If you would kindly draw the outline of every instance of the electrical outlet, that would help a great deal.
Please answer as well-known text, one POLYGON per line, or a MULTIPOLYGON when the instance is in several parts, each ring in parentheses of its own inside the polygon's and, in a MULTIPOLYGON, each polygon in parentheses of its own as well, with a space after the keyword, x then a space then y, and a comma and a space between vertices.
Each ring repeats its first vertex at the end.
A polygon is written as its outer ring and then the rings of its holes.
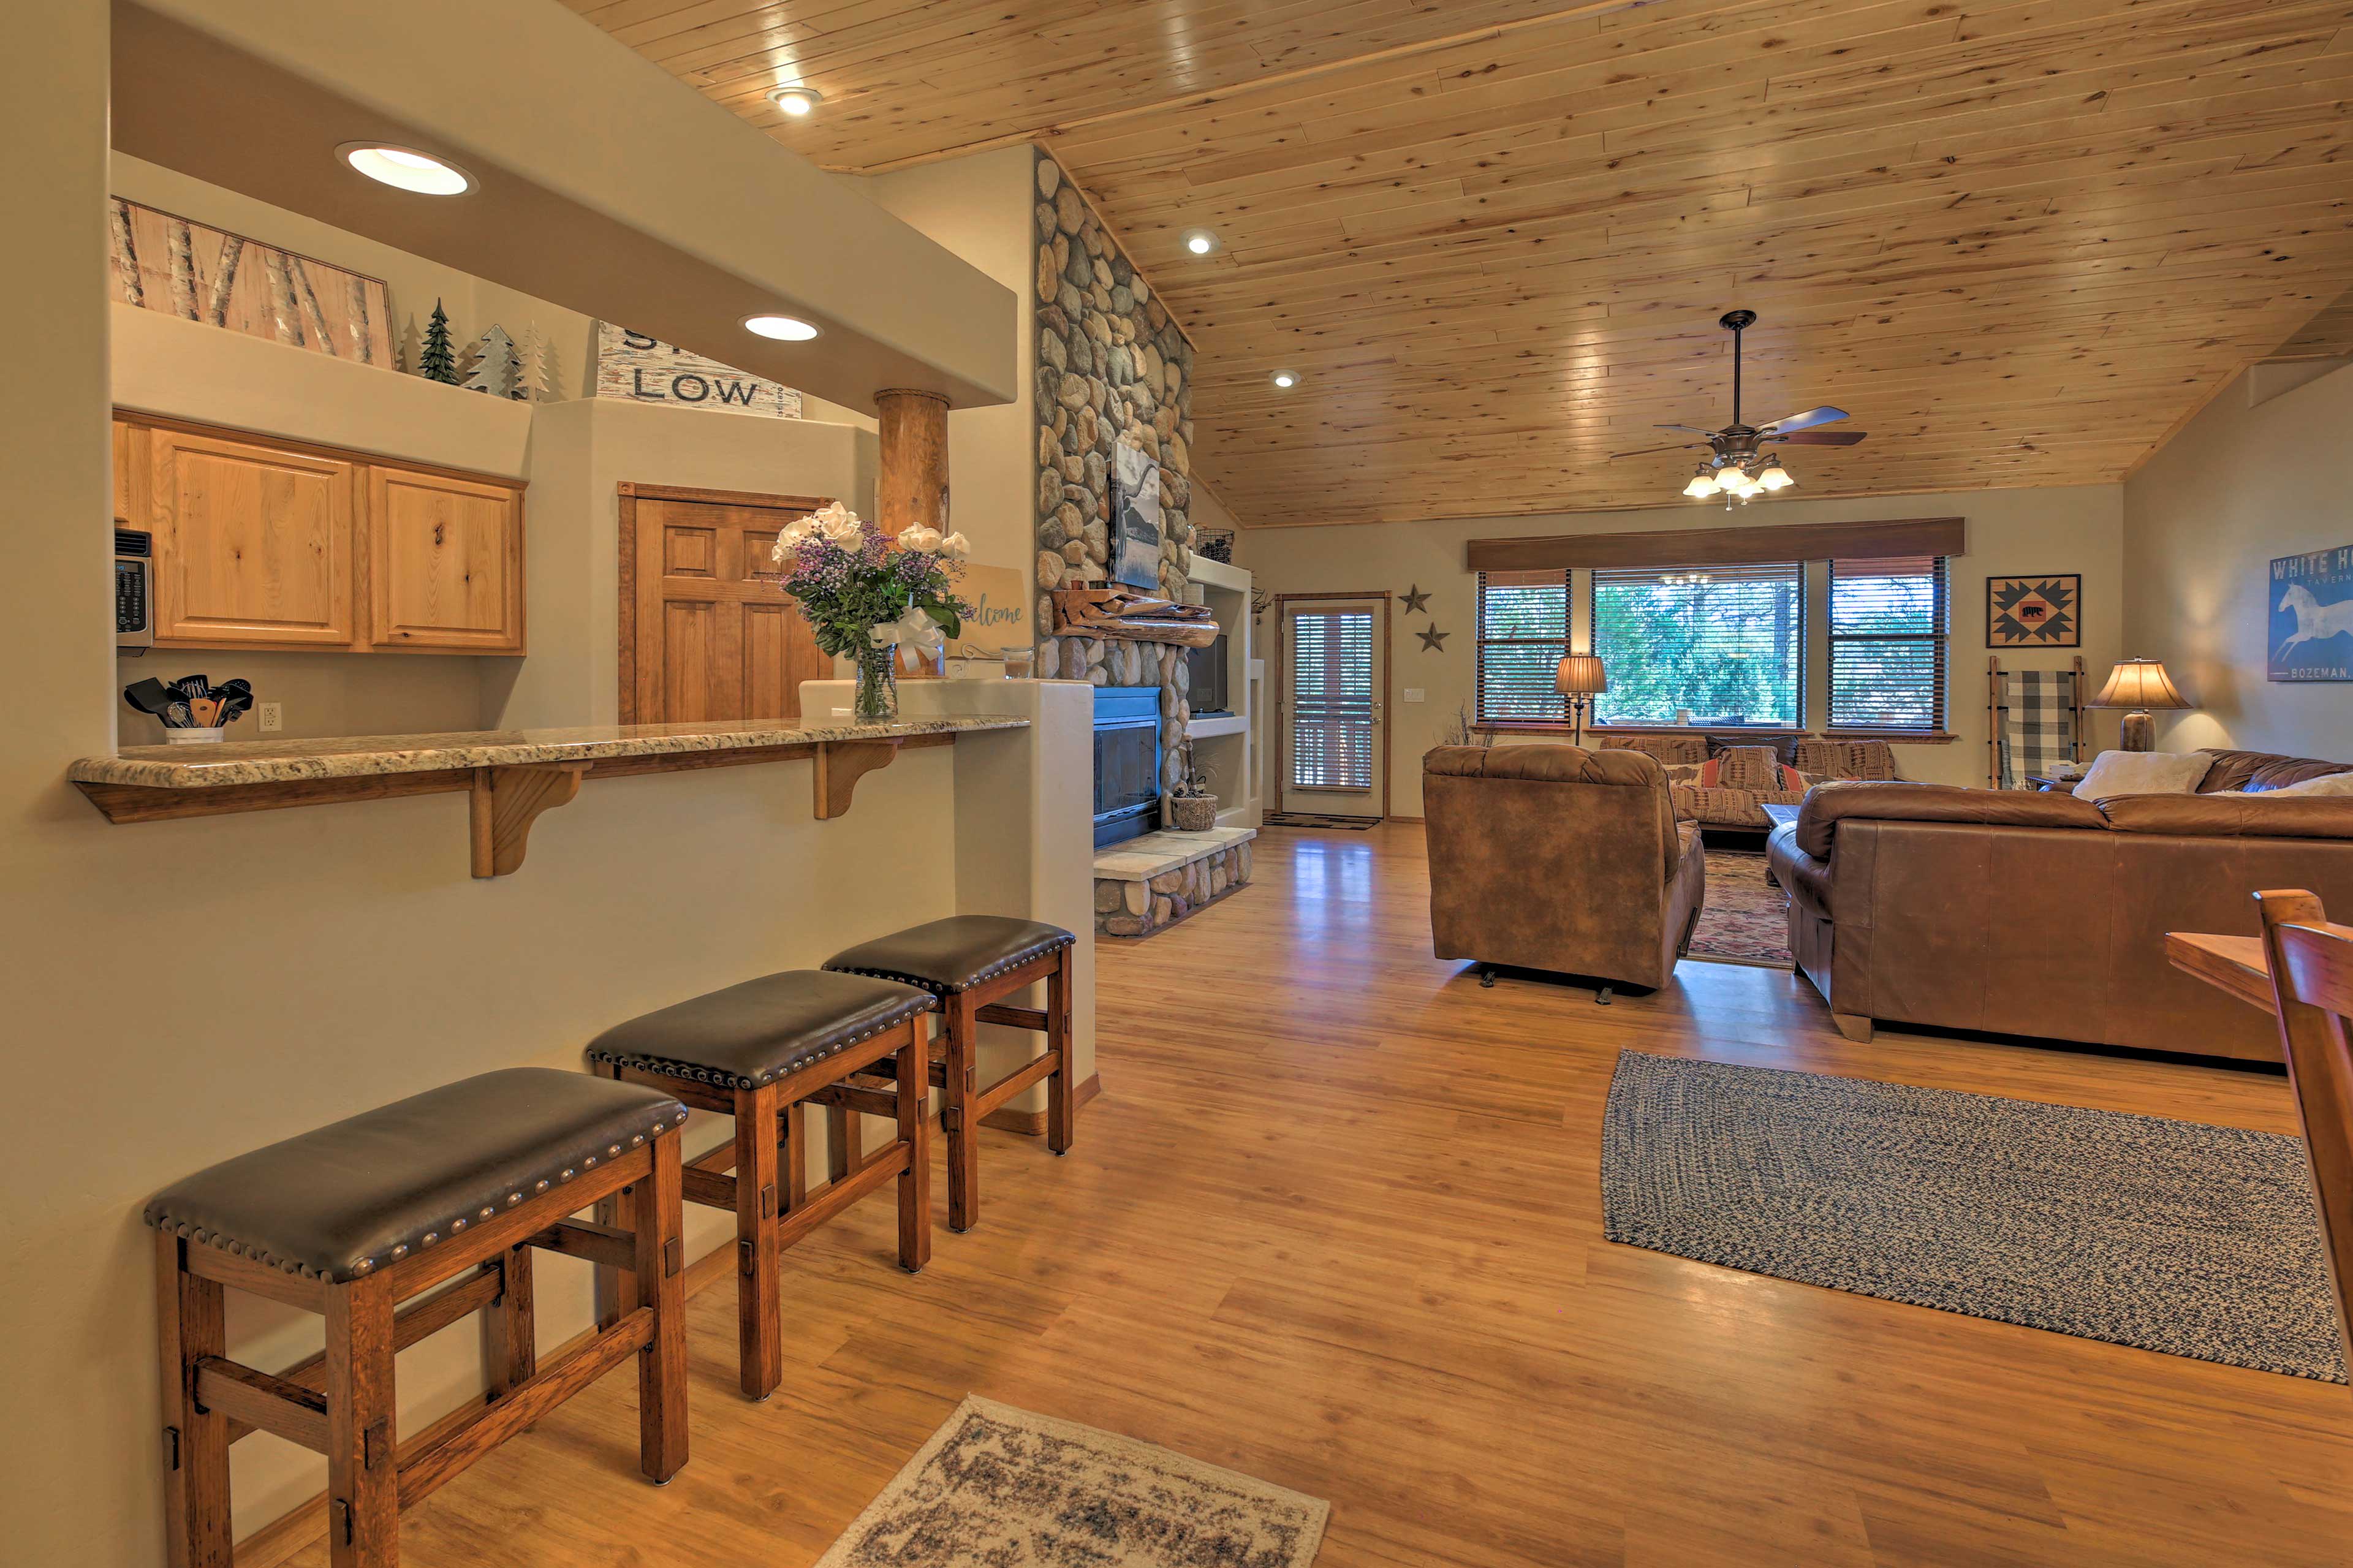
POLYGON ((282 704, 278 702, 263 702, 257 705, 258 731, 262 733, 274 733, 283 730, 283 714, 282 704))
POLYGON ((1403 689, 1403 700, 1409 703, 1419 703, 1425 700, 1425 689, 1409 688, 1403 689))

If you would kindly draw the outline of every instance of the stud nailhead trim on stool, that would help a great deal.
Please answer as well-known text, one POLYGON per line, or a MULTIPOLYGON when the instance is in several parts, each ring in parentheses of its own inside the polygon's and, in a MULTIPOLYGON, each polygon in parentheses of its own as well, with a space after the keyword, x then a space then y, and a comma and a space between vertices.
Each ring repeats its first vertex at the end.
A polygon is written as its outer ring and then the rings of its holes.
POLYGON ((903 1026, 909 1018, 930 1009, 912 1009, 907 1014, 814 1050, 782 1068, 762 1072, 756 1080, 673 1059, 590 1047, 586 1054, 592 1060, 730 1089, 754 1089, 882 1033, 903 1026))
MULTIPOLYGON (((285 1273, 309 1279, 330 1279, 331 1274, 280 1258, 261 1248, 217 1232, 205 1230, 174 1219, 160 1205, 152 1206, 144 1216, 148 1225, 190 1241, 244 1258, 285 1273)), ((353 1265, 354 1278, 369 1273, 379 1264, 403 1260, 412 1252, 437 1245, 446 1233, 453 1236, 465 1230, 470 1217, 462 1215, 394 1245, 382 1258, 363 1258, 353 1265)), ((536 1178, 530 1183, 531 1196, 545 1193, 552 1184, 570 1181, 596 1163, 597 1153, 592 1149, 567 1158, 563 1167, 550 1177, 536 1178)), ((681 1108, 640 1133, 631 1134, 630 1148, 685 1123, 688 1112, 681 1108)), ((504 1199, 509 1206, 519 1205, 526 1194, 518 1189, 504 1199)), ((609 1143, 604 1152, 616 1158, 626 1151, 619 1143, 609 1143)), ((496 1210, 484 1206, 473 1218, 479 1220, 491 1219, 496 1210)))
POLYGON ((878 968, 828 964, 837 972, 855 973, 892 980, 941 994, 969 989, 997 975, 1020 967, 1073 945, 1076 938, 1066 934, 1061 940, 1046 942, 1029 952, 1002 961, 980 972, 955 983, 878 968))

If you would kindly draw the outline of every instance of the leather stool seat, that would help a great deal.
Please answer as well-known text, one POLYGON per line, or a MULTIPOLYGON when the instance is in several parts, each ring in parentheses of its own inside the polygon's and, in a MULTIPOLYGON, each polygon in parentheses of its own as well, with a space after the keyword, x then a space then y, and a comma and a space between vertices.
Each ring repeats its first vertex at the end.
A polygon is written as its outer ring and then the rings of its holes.
POLYGON ((771 974, 693 998, 617 1026, 597 1037, 586 1048, 590 1059, 733 1089, 752 1089, 889 1030, 937 1005, 929 992, 889 980, 820 971, 794 971, 771 974))
POLYGON ((653 1089, 553 1068, 513 1068, 464 1079, 238 1156, 181 1180, 156 1195, 144 1210, 147 1224, 197 1244, 221 1248, 284 1272, 338 1283, 352 1281, 462 1235, 467 1227, 548 1192, 681 1126, 688 1113, 677 1099, 653 1089))
POLYGON ((1052 924, 1010 917, 956 916, 928 922, 849 949, 826 961, 826 970, 883 977, 919 987, 942 997, 957 994, 1074 943, 1073 933, 1052 924))

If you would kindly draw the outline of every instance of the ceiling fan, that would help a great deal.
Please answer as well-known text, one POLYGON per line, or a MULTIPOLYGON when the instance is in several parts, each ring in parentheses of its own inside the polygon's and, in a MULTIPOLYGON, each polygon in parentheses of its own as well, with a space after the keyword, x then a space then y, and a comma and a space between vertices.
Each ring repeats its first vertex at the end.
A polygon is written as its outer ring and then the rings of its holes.
POLYGON ((1727 508, 1736 498, 1744 503, 1756 494, 1780 490, 1795 484, 1777 456, 1761 450, 1766 445, 1848 447, 1863 441, 1866 432, 1827 432, 1814 427, 1849 418, 1845 411, 1827 405, 1755 426, 1741 422, 1742 333, 1758 319, 1754 311, 1736 309, 1720 318, 1720 325, 1734 333, 1733 420, 1728 426, 1712 431, 1683 425, 1661 425, 1659 428, 1688 431, 1701 439, 1611 454, 1610 460, 1691 447, 1707 447, 1713 456, 1702 462, 1683 493, 1696 500, 1724 494, 1727 508))

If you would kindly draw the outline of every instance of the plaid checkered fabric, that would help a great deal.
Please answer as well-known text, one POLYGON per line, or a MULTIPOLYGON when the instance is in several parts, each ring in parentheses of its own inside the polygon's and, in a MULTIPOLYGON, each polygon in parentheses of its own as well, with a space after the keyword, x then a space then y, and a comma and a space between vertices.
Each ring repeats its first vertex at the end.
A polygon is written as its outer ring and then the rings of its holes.
POLYGON ((2046 775, 2061 763, 2074 759, 2074 672, 2066 670, 2018 670, 2002 672, 2004 698, 2000 741, 2001 788, 2022 789, 2031 775, 2046 775))

